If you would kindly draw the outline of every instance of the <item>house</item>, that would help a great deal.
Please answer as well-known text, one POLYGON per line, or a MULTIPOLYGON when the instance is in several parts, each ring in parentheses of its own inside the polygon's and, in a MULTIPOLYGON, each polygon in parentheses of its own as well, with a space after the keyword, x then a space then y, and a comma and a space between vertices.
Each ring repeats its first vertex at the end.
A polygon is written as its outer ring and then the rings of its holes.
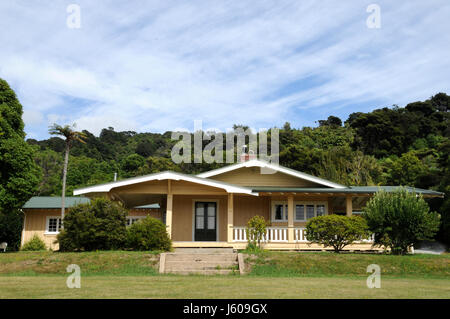
MULTIPOLYGON (((82 195, 89 198, 101 196, 122 202, 127 207, 131 209, 129 218, 149 214, 161 219, 166 225, 174 247, 232 247, 236 249, 245 248, 247 241, 245 229, 247 222, 252 216, 260 215, 270 222, 265 241, 265 249, 324 249, 321 245, 309 244, 305 237, 305 226, 307 221, 316 216, 331 214, 351 215, 360 213, 367 200, 380 189, 391 191, 396 190, 396 186, 346 186, 281 166, 243 156, 240 163, 194 175, 168 171, 82 188, 74 191, 74 195, 82 195), (152 208, 141 211, 139 207, 157 203, 160 209, 152 208)), ((38 232, 49 243, 51 237, 57 233, 60 221, 59 211, 49 203, 40 205, 33 204, 33 199, 24 208, 26 216, 23 236, 25 241, 34 233, 38 232)), ((366 239, 346 249, 366 250, 372 249, 371 240, 366 239)), ((443 193, 428 190, 407 188, 426 197, 442 197, 443 193)), ((71 205, 75 204, 78 199, 72 198, 71 205)))
MULTIPOLYGON (((21 245, 30 240, 34 235, 38 235, 48 247, 54 250, 58 250, 58 245, 54 243, 61 227, 61 197, 36 196, 31 198, 22 209, 24 213, 24 224, 22 232, 21 245)), ((143 205, 130 209, 127 218, 127 226, 149 215, 161 219, 161 215, 158 204, 153 204, 149 205, 143 205)), ((90 199, 86 197, 65 197, 65 213, 69 212, 72 207, 78 204, 89 203, 90 199)))

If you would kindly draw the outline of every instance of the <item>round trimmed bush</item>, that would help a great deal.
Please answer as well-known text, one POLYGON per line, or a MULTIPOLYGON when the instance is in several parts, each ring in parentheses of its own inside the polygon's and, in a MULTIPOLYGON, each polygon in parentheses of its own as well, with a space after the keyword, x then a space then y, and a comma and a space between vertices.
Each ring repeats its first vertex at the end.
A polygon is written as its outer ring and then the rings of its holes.
POLYGON ((168 234, 166 230, 166 225, 159 220, 149 216, 133 224, 128 228, 127 233, 127 247, 136 250, 152 250, 169 251, 171 248, 171 241, 168 234))
POLYGON ((351 217, 336 215, 327 215, 315 217, 309 220, 306 226, 306 234, 307 240, 313 243, 321 244, 325 247, 333 247, 335 252, 339 253, 344 247, 362 239, 367 238, 370 234, 366 221, 361 216, 351 216, 351 217))

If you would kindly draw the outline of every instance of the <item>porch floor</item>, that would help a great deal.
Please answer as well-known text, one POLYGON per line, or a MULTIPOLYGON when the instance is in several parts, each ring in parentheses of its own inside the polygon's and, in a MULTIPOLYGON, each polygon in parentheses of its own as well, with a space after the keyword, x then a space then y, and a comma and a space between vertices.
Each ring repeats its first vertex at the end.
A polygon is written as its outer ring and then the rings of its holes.
MULTIPOLYGON (((237 242, 211 241, 207 242, 195 241, 173 241, 173 248, 222 248, 245 249, 247 245, 247 242, 237 242)), ((313 251, 332 250, 332 247, 325 248, 321 245, 315 244, 311 244, 303 242, 294 243, 284 242, 277 243, 267 243, 263 244, 263 249, 276 250, 294 250, 313 251)), ((378 248, 374 248, 371 243, 356 243, 345 247, 345 251, 381 251, 384 249, 378 248)))

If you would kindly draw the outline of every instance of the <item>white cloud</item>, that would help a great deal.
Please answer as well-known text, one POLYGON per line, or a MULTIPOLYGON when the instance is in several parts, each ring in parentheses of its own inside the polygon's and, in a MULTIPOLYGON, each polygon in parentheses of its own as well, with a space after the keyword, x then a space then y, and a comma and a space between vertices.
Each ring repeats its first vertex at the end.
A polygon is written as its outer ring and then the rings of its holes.
POLYGON ((449 91, 450 86, 448 53, 450 49, 450 5, 446 0, 397 2, 379 1, 382 17, 382 29, 367 29, 366 24, 366 6, 359 1, 331 1, 233 1, 225 2, 191 1, 128 1, 122 4, 112 1, 106 2, 78 1, 81 8, 81 29, 66 28, 66 6, 71 2, 41 2, 33 4, 16 1, 0 2, 0 29, 9 31, 0 33, 0 73, 16 90, 25 110, 26 130, 33 136, 46 137, 47 126, 54 121, 77 122, 80 129, 87 129, 97 134, 104 127, 112 126, 119 130, 150 131, 165 131, 180 127, 192 127, 194 119, 202 119, 205 127, 230 128, 234 122, 256 127, 271 127, 289 121, 296 126, 312 124, 318 114, 334 112, 342 116, 357 110, 353 106, 368 103, 368 108, 400 104, 427 98, 440 91, 449 91))

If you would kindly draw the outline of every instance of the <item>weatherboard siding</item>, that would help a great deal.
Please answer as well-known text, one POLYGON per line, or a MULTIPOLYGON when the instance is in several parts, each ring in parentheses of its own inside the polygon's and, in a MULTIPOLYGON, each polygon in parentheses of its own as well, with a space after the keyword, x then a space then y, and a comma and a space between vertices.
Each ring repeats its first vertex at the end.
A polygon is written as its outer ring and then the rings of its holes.
POLYGON ((257 167, 250 168, 246 167, 209 177, 213 179, 224 182, 241 186, 250 186, 254 187, 263 186, 286 187, 322 187, 324 186, 306 180, 278 172, 271 174, 261 174, 261 169, 257 167))

